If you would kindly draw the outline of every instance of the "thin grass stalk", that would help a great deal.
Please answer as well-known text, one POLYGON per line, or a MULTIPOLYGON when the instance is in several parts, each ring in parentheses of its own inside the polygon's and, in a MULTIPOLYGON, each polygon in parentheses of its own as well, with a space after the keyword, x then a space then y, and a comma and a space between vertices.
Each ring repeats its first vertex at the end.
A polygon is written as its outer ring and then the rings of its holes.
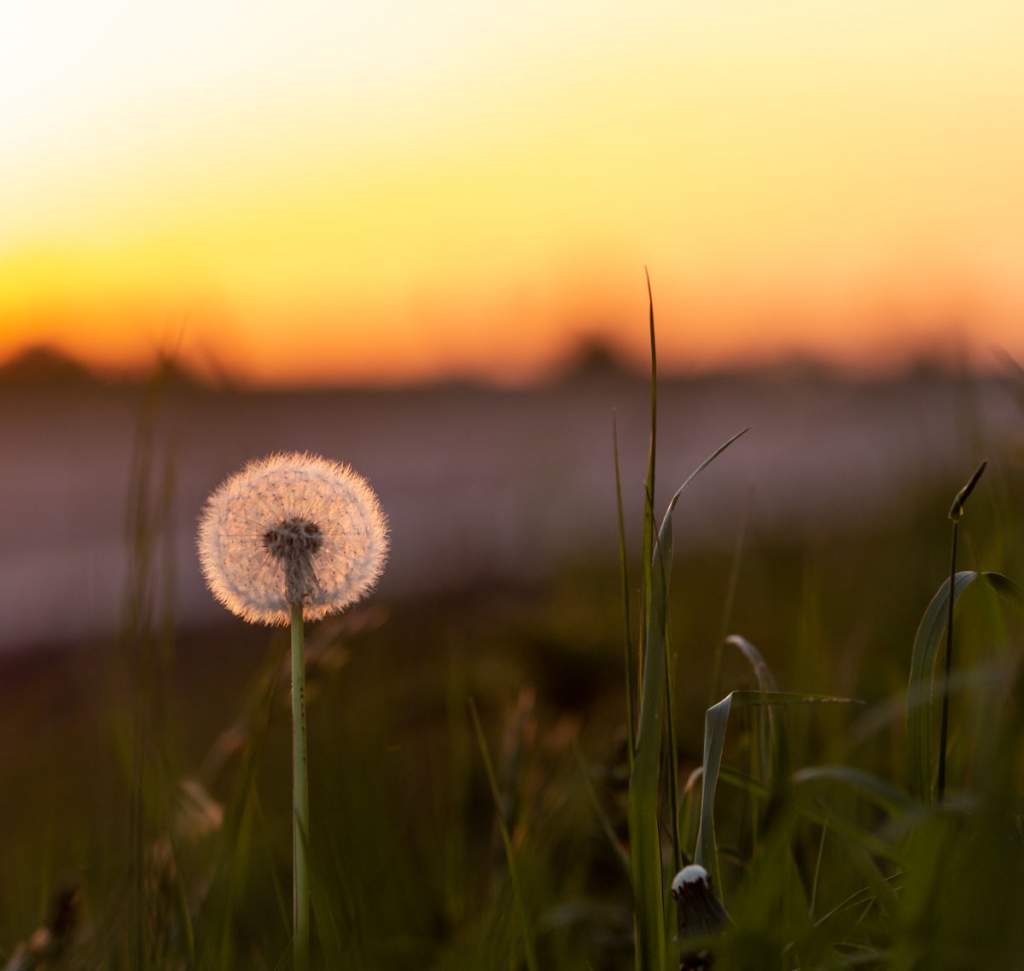
POLYGON ((650 431, 648 461, 644 492, 644 509, 642 527, 641 607, 637 665, 638 674, 636 684, 641 685, 643 681, 645 659, 644 654, 647 638, 652 592, 651 573, 654 545, 655 516, 654 511, 654 499, 656 479, 657 427, 657 354, 653 297, 649 273, 645 266, 645 275, 649 305, 650 385, 650 431))
MULTIPOLYGON (((952 666, 955 598, 951 595, 948 600, 944 668, 944 687, 942 695, 940 738, 937 786, 937 799, 940 804, 943 800, 946 786, 946 771, 950 694, 948 688, 950 681, 952 666)), ((959 523, 954 521, 952 527, 950 570, 950 588, 952 591, 956 573, 959 523)))
MULTIPOLYGON (((948 686, 951 678, 954 637, 954 617, 955 597, 951 595, 948 599, 943 687, 936 795, 939 803, 943 801, 946 785, 948 732, 950 700, 948 686)), ((956 578, 959 524, 964 514, 966 501, 974 489, 985 470, 987 463, 983 461, 978 467, 965 485, 954 498, 949 514, 952 525, 949 590, 953 593, 956 578)))
POLYGON ((626 682, 626 701, 628 764, 631 773, 635 754, 635 706, 636 690, 633 678, 632 640, 628 559, 625 534, 624 513, 621 483, 621 470, 618 445, 617 422, 613 414, 612 430, 613 434, 613 456, 615 476, 616 503, 621 581, 624 617, 624 663, 626 682))
POLYGON ((291 653, 293 748, 293 971, 308 971, 310 956, 310 902, 308 864, 309 806, 305 695, 304 625, 301 603, 293 603, 291 609, 291 653))
MULTIPOLYGON (((668 629, 668 620, 666 611, 664 636, 665 640, 664 660, 665 664, 665 688, 667 747, 667 756, 669 767, 667 782, 668 782, 671 817, 672 822, 671 833, 673 852, 674 874, 683 868, 680 812, 678 790, 678 755, 676 738, 672 688, 673 682, 673 667, 668 629)), ((663 576, 665 572, 665 564, 660 564, 663 576)), ((662 583, 667 589, 667 582, 663 578, 662 583)))
MULTIPOLYGON (((657 359, 653 299, 649 274, 645 268, 649 304, 650 376, 650 435, 642 523, 642 535, 639 643, 637 658, 637 720, 634 757, 630 775, 629 814, 630 850, 633 892, 634 959, 637 971, 662 971, 665 961, 665 930, 658 804, 662 727, 659 723, 664 712, 664 661, 651 659, 664 649, 664 626, 665 588, 663 582, 655 596, 652 570, 655 547, 654 494, 655 490, 657 439, 657 359), (657 611, 660 620, 652 620, 657 611)), ((661 580, 668 581, 664 572, 660 572, 661 580)))
POLYGON ((509 874, 523 941, 525 961, 529 971, 539 971, 532 934, 511 837, 500 794, 497 777, 475 703, 471 699, 469 705, 478 744, 484 764, 503 842, 509 874))
MULTIPOLYGON (((646 660, 639 704, 636 757, 630 781, 629 802, 630 858, 632 868, 635 965, 637 971, 662 971, 665 963, 665 923, 662 857, 658 807, 663 734, 665 667, 663 662, 667 571, 657 570, 658 586, 652 590, 650 619, 647 626, 646 660)), ((671 564, 671 532, 666 532, 662 547, 665 551, 662 563, 671 564)))
POLYGON ((820 884, 821 868, 828 829, 828 822, 826 818, 821 827, 821 831, 813 876, 812 887, 808 908, 808 918, 812 921, 814 920, 820 884))

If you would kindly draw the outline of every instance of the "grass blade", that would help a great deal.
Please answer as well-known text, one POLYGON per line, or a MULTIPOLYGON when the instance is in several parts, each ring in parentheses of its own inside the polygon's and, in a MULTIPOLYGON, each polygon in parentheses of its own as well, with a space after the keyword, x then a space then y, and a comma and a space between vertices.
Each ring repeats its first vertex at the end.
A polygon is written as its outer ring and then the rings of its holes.
POLYGON ((661 850, 658 820, 658 798, 666 675, 665 650, 666 605, 672 547, 671 525, 663 529, 658 549, 657 589, 650 598, 644 670, 635 755, 630 783, 629 802, 630 853, 634 895, 634 926, 636 937, 637 971, 661 971, 665 963, 664 893, 661 863, 661 850))
MULTIPOLYGON (((654 499, 656 478, 657 428, 657 351, 652 289, 649 274, 645 268, 648 299, 650 359, 650 431, 647 469, 644 486, 644 505, 642 521, 641 606, 638 656, 637 660, 638 720, 630 769, 629 810, 630 855, 633 891, 634 953, 637 971, 662 971, 665 963, 665 929, 660 837, 658 825, 658 797, 665 681, 664 639, 668 578, 664 569, 659 569, 659 591, 656 597, 653 588, 652 563, 654 556, 654 499)), ((671 539, 667 550, 661 549, 658 564, 671 563, 671 539)))
POLYGON ((656 478, 657 426, 657 357, 655 323, 652 291, 649 274, 645 266, 645 274, 649 306, 650 382, 650 423, 648 461, 644 487, 644 507, 642 521, 641 604, 639 641, 640 651, 638 658, 638 685, 642 683, 645 663, 644 648, 646 644, 651 605, 651 571, 654 543, 654 530, 655 526, 654 503, 656 478))
POLYGON ((701 809, 695 857, 695 862, 705 867, 712 876, 713 884, 721 895, 720 871, 714 821, 714 805, 729 717, 733 708, 757 705, 777 705, 831 703, 852 703, 852 699, 829 696, 789 692, 734 691, 706 711, 705 728, 701 809))
POLYGON ((1016 585, 1004 575, 992 572, 958 571, 953 579, 952 590, 948 579, 943 582, 927 607, 916 632, 912 652, 907 698, 927 697, 926 703, 907 706, 908 771, 908 786, 912 795, 930 804, 935 802, 936 770, 937 766, 932 735, 936 707, 945 691, 945 685, 937 692, 934 680, 934 663, 946 629, 950 607, 954 607, 964 591, 980 578, 998 594, 1020 600, 1021 595, 1016 585))
POLYGON ((624 617, 624 661, 626 684, 626 706, 628 757, 629 767, 631 772, 635 751, 635 688, 633 677, 632 635, 630 609, 630 591, 628 561, 625 533, 624 512, 621 483, 621 471, 618 441, 617 422, 613 414, 612 431, 619 555, 624 617))
MULTIPOLYGON (((694 479, 748 429, 744 429, 717 448, 692 472, 672 496, 660 525, 652 563, 647 566, 653 584, 647 599, 646 637, 635 757, 630 787, 630 830, 638 969, 661 969, 664 965, 665 934, 664 911, 665 891, 662 877, 658 809, 659 775, 668 679, 666 622, 673 548, 672 516, 681 494, 694 479)), ((673 828, 678 828, 678 811, 674 811, 673 828)), ((672 726, 672 712, 668 710, 667 725, 672 726)), ((678 856, 678 835, 673 833, 678 856)))
POLYGON ((497 778, 475 704, 470 700, 470 710, 478 743, 488 779, 506 855, 506 859, 520 926, 526 963, 530 971, 538 971, 538 964, 534 948, 534 944, 511 838, 501 801, 497 778))
POLYGON ((870 801, 891 814, 907 812, 920 808, 919 804, 902 790, 881 778, 858 768, 842 765, 824 765, 803 768, 793 774, 793 784, 798 785, 819 781, 840 783, 853 789, 870 801))
MULTIPOLYGON (((757 714, 757 728, 751 748, 751 772, 762 779, 774 795, 779 796, 785 784, 788 771, 788 749, 781 719, 777 719, 773 706, 766 706, 757 714)), ((777 692, 779 688, 774 676, 759 649, 741 635, 730 635, 722 646, 731 646, 737 648, 750 665, 756 680, 758 690, 765 692, 777 692)), ((759 842, 762 819, 762 812, 757 800, 752 798, 750 802, 751 824, 751 837, 755 853, 759 842)))
MULTIPOLYGON (((783 725, 777 720, 772 706, 766 706, 759 723, 760 771, 763 779, 770 787, 787 775, 788 751, 783 725)), ((741 635, 731 635, 724 640, 726 645, 736 647, 749 663, 761 692, 778 692, 779 688, 773 673, 758 648, 741 635)))
POLYGON ((661 524, 661 530, 670 529, 670 520, 678 501, 682 494, 695 478, 709 466, 725 451, 733 444, 751 430, 750 426, 746 427, 732 436, 720 445, 699 464, 687 477, 673 494, 669 502, 661 524))

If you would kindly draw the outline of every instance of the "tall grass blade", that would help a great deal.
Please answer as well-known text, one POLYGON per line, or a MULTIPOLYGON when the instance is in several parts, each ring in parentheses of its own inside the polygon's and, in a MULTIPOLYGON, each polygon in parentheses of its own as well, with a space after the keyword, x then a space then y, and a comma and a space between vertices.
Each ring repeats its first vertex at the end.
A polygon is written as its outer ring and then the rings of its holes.
POLYGON ((644 505, 642 523, 641 599, 637 685, 642 684, 646 659, 644 655, 651 609, 651 576, 655 522, 654 508, 656 477, 657 431, 657 353, 653 297, 649 273, 645 266, 645 275, 649 306, 650 383, 650 423, 648 461, 644 487, 644 505))
POLYGON ((624 511, 621 482, 621 470, 616 419, 613 414, 612 431, 619 555, 624 617, 624 662, 626 682, 626 704, 628 759, 629 767, 631 772, 635 753, 635 708, 636 690, 633 678, 632 626, 631 621, 628 558, 625 534, 624 511))
MULTIPOLYGON (((657 444, 657 353, 653 296, 649 273, 645 267, 647 291, 650 356, 650 429, 642 524, 639 641, 637 661, 638 723, 635 734, 635 750, 631 755, 628 817, 633 898, 634 954, 637 971, 662 971, 665 961, 664 899, 658 814, 659 769, 663 728, 661 724, 665 680, 664 639, 666 593, 654 598, 652 578, 655 521, 654 508, 657 444)), ((667 579, 663 571, 659 571, 663 586, 667 579)))
POLYGON ((665 653, 665 635, 668 576, 673 551, 670 519, 662 529, 658 547, 657 588, 650 600, 643 680, 635 754, 629 792, 629 821, 634 899, 634 922, 637 971, 661 971, 665 964, 665 893, 663 887, 658 810, 659 777, 666 678, 665 653))
POLYGON ((675 723, 673 699, 673 657, 667 629, 665 635, 664 663, 665 667, 665 701, 667 716, 665 722, 667 749, 666 757, 668 770, 667 775, 673 858, 673 874, 682 869, 683 865, 681 834, 681 821, 679 803, 678 753, 675 732, 675 723))
MULTIPOLYGON (((665 960, 665 885, 662 872, 658 812, 659 774, 668 678, 667 651, 667 611, 673 548, 672 515, 684 489, 724 451, 744 433, 745 429, 721 445, 692 472, 671 497, 658 532, 651 572, 652 588, 647 601, 646 637, 635 758, 631 777, 629 816, 634 897, 634 919, 637 967, 641 971, 662 970, 665 960)), ((678 857, 678 812, 676 807, 673 822, 675 850, 678 857)), ((671 728, 672 712, 668 710, 665 722, 671 728)))

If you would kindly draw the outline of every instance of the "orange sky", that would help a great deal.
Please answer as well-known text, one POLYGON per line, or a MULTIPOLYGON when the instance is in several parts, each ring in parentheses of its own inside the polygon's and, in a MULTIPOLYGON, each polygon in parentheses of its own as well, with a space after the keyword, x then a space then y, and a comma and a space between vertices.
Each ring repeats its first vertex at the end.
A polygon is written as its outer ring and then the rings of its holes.
POLYGON ((188 0, 162 4, 37 0, 0 9, 0 357, 34 342, 50 341, 97 362, 122 366, 176 343, 193 362, 261 380, 410 378, 455 371, 515 379, 550 364, 581 332, 604 331, 630 353, 641 353, 644 316, 643 264, 652 267, 665 358, 681 367, 769 356, 794 348, 862 362, 956 332, 983 355, 993 343, 1024 352, 1024 5, 1017 0, 784 0, 626 4, 594 2, 277 3, 188 0))

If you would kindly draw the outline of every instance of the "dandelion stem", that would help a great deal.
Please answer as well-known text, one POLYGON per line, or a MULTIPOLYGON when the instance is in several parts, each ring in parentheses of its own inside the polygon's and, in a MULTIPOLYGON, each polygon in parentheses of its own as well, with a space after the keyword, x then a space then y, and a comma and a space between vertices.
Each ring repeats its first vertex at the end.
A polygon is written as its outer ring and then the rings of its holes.
POLYGON ((310 944, 310 907, 307 853, 309 834, 309 808, 305 700, 304 626, 302 604, 292 603, 291 610, 292 720, 293 724, 293 941, 294 971, 307 971, 309 966, 310 944))

